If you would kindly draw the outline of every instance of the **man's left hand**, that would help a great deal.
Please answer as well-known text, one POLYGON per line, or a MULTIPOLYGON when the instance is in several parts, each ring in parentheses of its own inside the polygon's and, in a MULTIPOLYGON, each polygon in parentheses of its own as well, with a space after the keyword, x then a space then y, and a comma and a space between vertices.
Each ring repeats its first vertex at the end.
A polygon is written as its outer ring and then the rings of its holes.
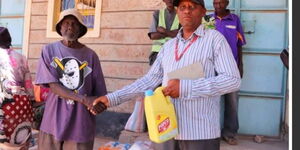
POLYGON ((240 74, 241 79, 243 76, 243 63, 240 63, 238 66, 238 67, 240 74))
POLYGON ((166 87, 162 90, 164 95, 167 96, 169 96, 173 98, 177 98, 179 97, 180 87, 180 80, 178 79, 171 79, 173 80, 169 80, 168 83, 167 87, 166 87))

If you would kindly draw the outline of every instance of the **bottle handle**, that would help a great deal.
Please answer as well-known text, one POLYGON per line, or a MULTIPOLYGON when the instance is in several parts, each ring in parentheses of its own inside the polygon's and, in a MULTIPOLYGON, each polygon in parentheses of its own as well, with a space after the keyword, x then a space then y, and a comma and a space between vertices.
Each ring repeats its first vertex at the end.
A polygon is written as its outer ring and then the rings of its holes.
MULTIPOLYGON (((166 96, 162 95, 164 96, 167 103, 170 104, 171 102, 171 101, 170 98, 171 100, 170 96, 166 96)), ((163 94, 162 90, 166 87, 163 86, 161 86, 156 89, 159 89, 160 87, 160 90, 162 93, 163 94)))
POLYGON ((170 104, 171 103, 171 99, 170 96, 166 96, 165 98, 167 103, 170 104))

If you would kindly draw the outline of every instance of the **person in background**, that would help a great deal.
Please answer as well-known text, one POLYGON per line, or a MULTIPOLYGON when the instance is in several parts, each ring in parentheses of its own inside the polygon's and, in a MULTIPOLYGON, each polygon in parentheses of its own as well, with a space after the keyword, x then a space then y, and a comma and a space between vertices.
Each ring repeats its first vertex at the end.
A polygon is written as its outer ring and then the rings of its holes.
POLYGON ((8 29, 4 27, 0 27, 0 149, 19 149, 26 150, 29 148, 31 137, 32 110, 31 104, 34 100, 32 80, 27 61, 25 57, 11 48, 11 44, 12 40, 8 29))
POLYGON ((289 48, 286 48, 285 50, 284 48, 280 54, 280 58, 284 66, 288 69, 289 69, 289 48))
POLYGON ((83 23, 81 14, 75 9, 68 9, 61 12, 59 19, 56 25, 56 30, 58 34, 62 36, 62 40, 44 46, 39 60, 35 84, 45 86, 51 88, 46 99, 45 108, 38 139, 38 150, 92 150, 93 148, 95 133, 95 116, 90 113, 89 109, 100 112, 105 111, 106 107, 104 103, 92 108, 92 103, 95 98, 106 94, 107 92, 105 83, 99 59, 97 55, 94 51, 78 41, 79 38, 86 34, 87 28, 83 23))
POLYGON ((161 48, 164 43, 165 43, 172 38, 174 38, 177 34, 180 27, 179 21, 176 12, 175 8, 173 4, 173 0, 163 0, 164 4, 165 2, 166 7, 165 9, 157 10, 154 11, 151 26, 150 26, 148 35, 151 40, 153 40, 153 42, 150 56, 149 57, 149 64, 152 65, 156 59, 157 55, 161 48))
MULTIPOLYGON (((94 105, 96 105, 100 102, 104 103, 107 107, 113 107, 131 99, 137 95, 141 95, 147 90, 156 88, 160 83, 164 87, 163 92, 165 96, 170 96, 175 108, 178 125, 179 134, 173 139, 161 144, 161 149, 168 150, 178 149, 183 150, 220 150, 220 105, 221 95, 235 91, 239 89, 241 81, 239 72, 230 47, 224 36, 216 30, 209 29, 205 29, 202 24, 202 18, 206 13, 206 9, 203 0, 174 0, 173 4, 177 7, 177 12, 179 21, 182 26, 175 38, 170 40, 162 46, 155 61, 147 74, 124 88, 100 97, 95 100, 94 105), (168 73, 193 64, 201 64, 203 69, 204 76, 196 79, 168 79, 168 73)), ((97 113, 92 111, 94 115, 97 113)))
MULTIPOLYGON (((156 59, 157 55, 161 48, 164 43, 165 43, 172 38, 174 38, 178 32, 180 26, 174 5, 173 4, 173 0, 163 0, 166 6, 166 8, 160 10, 156 10, 154 11, 151 26, 150 26, 148 35, 151 40, 153 40, 153 42, 150 56, 149 57, 149 62, 150 66, 153 64, 156 59)), ((125 126, 125 129, 130 131, 137 132, 146 131, 146 125, 145 121, 141 115, 140 112, 141 108, 139 107, 143 106, 144 102, 143 96, 141 97, 134 98, 136 99, 135 108, 128 120, 125 126)))
MULTIPOLYGON (((230 12, 230 11, 227 7, 229 3, 229 0, 214 0, 213 5, 215 10, 214 14, 210 14, 215 18, 215 26, 216 30, 222 33, 225 37, 230 46, 238 68, 240 72, 241 78, 243 77, 243 69, 242 50, 242 46, 246 44, 246 42, 243 31, 242 25, 238 16, 230 12)), ((237 141, 236 136, 239 126, 238 119, 238 91, 234 91, 224 95, 225 101, 224 124, 222 131, 222 137, 228 144, 233 145, 238 145, 237 141)))

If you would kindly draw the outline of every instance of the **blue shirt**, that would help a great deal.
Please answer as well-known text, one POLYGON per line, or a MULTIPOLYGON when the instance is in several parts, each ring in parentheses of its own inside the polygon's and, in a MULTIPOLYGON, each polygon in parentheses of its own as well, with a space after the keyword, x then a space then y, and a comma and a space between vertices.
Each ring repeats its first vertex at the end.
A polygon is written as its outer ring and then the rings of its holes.
POLYGON ((230 93, 239 89, 241 81, 239 72, 231 51, 230 47, 222 34, 215 30, 207 29, 206 30, 201 24, 194 33, 186 41, 182 36, 182 28, 179 32, 176 37, 165 43, 160 51, 156 60, 147 74, 130 85, 127 86, 122 89, 107 95, 110 106, 115 106, 133 98, 147 90, 156 88, 161 82, 163 86, 167 86, 168 78, 167 73, 181 68, 188 65, 196 63, 201 63, 204 71, 204 77, 193 80, 180 80, 180 94, 179 98, 173 98, 172 101, 175 107, 178 122, 179 134, 175 139, 184 140, 212 139, 220 137, 220 96, 226 93, 230 93), (183 50, 195 36, 200 36, 190 47, 187 52, 183 55, 179 61, 175 61, 175 44, 178 39, 178 49, 181 54, 183 50))
POLYGON ((231 13, 228 15, 222 18, 218 17, 215 13, 210 15, 215 18, 216 24, 216 29, 224 35, 232 50, 232 52, 237 63, 238 61, 239 63, 238 52, 238 47, 246 44, 246 41, 244 35, 243 30, 239 17, 236 15, 231 13))

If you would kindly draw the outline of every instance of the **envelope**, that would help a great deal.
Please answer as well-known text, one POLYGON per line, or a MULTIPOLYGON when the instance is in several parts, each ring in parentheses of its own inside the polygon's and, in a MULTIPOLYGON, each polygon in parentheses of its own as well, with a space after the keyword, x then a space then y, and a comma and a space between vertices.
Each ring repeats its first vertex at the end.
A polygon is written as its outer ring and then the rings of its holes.
POLYGON ((182 79, 193 80, 201 78, 205 77, 204 76, 203 67, 201 63, 199 62, 198 62, 178 69, 168 73, 167 74, 169 80, 172 79, 182 79))

